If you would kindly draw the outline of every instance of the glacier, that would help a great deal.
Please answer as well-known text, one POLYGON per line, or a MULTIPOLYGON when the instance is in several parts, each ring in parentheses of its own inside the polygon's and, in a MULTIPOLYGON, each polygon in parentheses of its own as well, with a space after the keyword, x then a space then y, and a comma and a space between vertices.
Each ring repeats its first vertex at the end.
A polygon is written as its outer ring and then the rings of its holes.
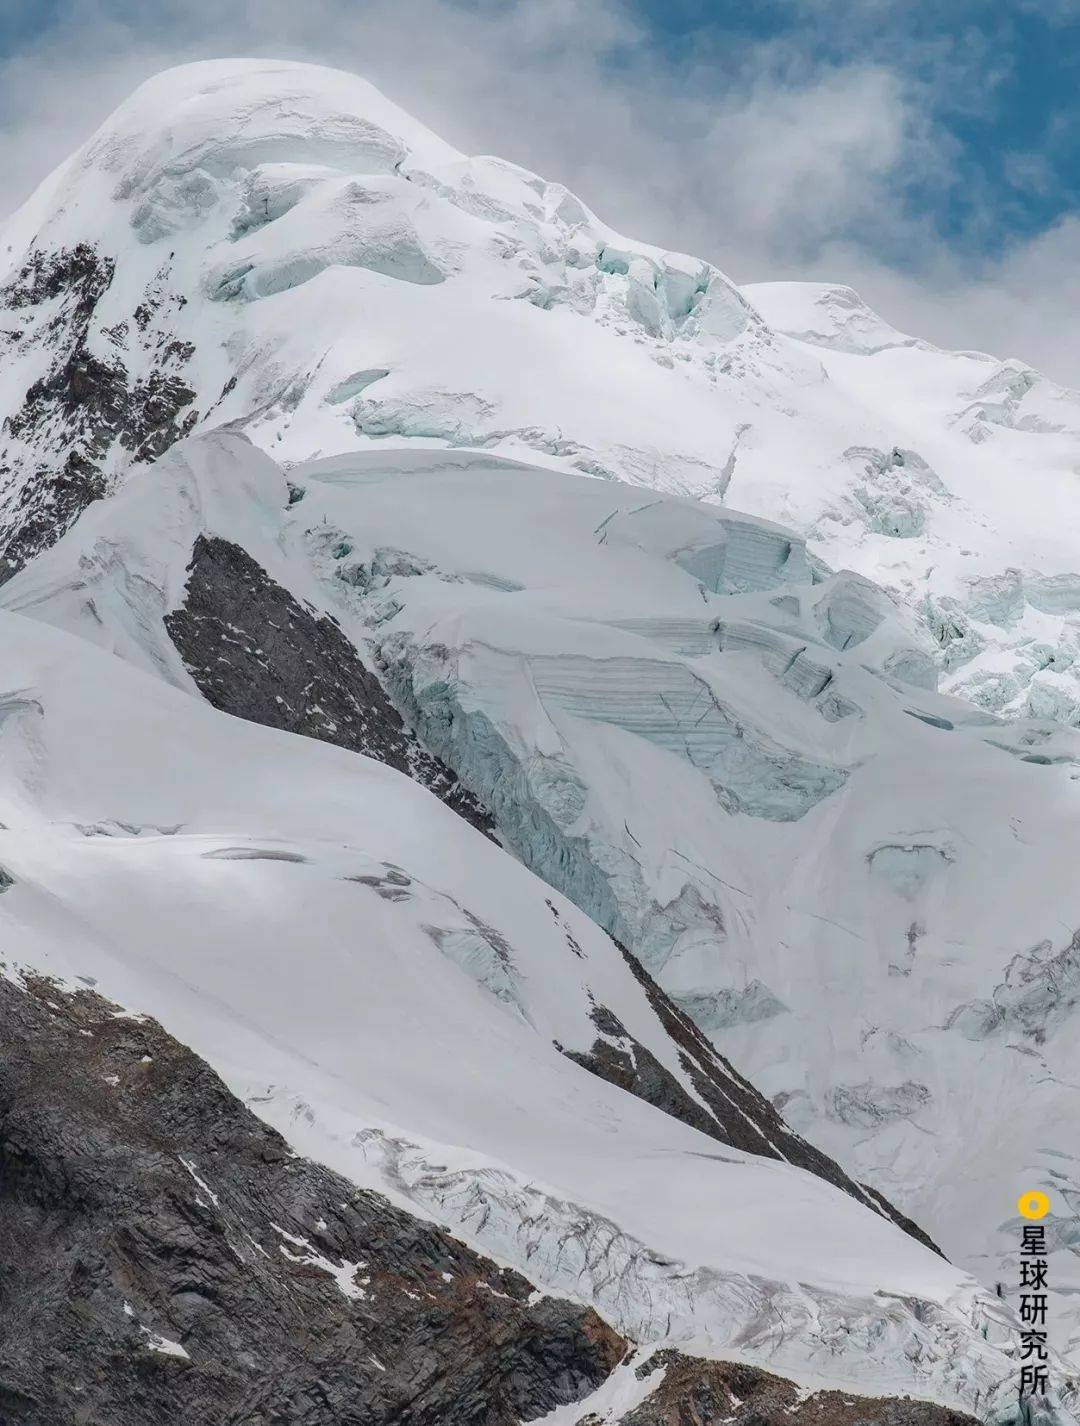
MULTIPOLYGON (((0 607, 70 632, 184 692, 197 690, 170 636, 170 607, 183 608, 192 551, 203 534, 242 543, 309 606, 329 612, 379 672, 419 736, 493 814, 500 838, 525 864, 624 944, 799 1130, 904 1209, 984 1281, 1008 1284, 1017 1219, 1001 1211, 1033 1176, 1069 1194, 1070 960, 1054 927, 1071 894, 1068 831, 1079 746, 1068 729, 1004 721, 898 675, 897 666, 925 671, 926 636, 907 610, 862 578, 812 566, 797 535, 678 497, 641 502, 639 490, 466 452, 360 453, 280 469, 236 433, 191 438, 88 512, 59 542, 0 590, 0 607), (981 1144, 987 1216, 958 1195, 981 1144), (987 1078, 995 1092, 978 1098, 987 1122, 974 1140, 954 1131, 987 1078), (1008 913, 984 895, 989 874, 1008 880, 1008 913), (997 1147, 1008 1132, 1014 1155, 1005 1162, 997 1147)), ((520 1210, 535 1275, 538 1224, 578 1221, 562 1197, 509 1211, 504 1181, 437 1174, 413 1134, 362 1131, 363 1151, 395 1185, 417 1163, 419 1203, 466 1230, 474 1218, 504 1236, 520 1210)), ((426 912, 426 941, 506 1008, 532 1024, 524 980, 508 960, 496 917, 471 911, 444 924, 426 912)), ((411 898, 409 859, 383 851, 382 867, 349 874, 394 900, 411 898)), ((635 1339, 657 1333, 657 1320, 606 1297, 600 1282, 590 1299, 635 1339)), ((1069 1288, 1072 1256, 1065 1219, 1053 1251, 1055 1281, 1069 1288)), ((1061 1350, 1072 1353, 1070 1303, 1065 1293, 1054 1315, 1061 1350)), ((699 1346, 697 1314, 682 1306, 680 1338, 699 1346)), ((518 1262, 502 1238, 481 1245, 518 1262)), ((619 1244, 627 1221, 605 1215, 619 1244)), ((234 838, 213 857, 241 857, 234 838)), ((183 822, 173 807, 153 821, 183 822)), ((690 1296, 712 1301, 704 1281, 690 1296)))
POLYGON ((994 1296, 864 1204, 802 1169, 727 1147, 577 1066, 556 1046, 586 1048, 593 1037, 592 1006, 603 1005, 677 1078, 686 1078, 679 1057, 626 963, 599 928, 400 772, 338 749, 231 718, 81 640, 8 612, 0 620, 8 682, 0 731, 6 821, 0 851, 9 884, 0 901, 6 978, 46 975, 58 989, 90 982, 123 1005, 163 1020, 296 1148, 406 1207, 437 1218, 499 1261, 522 1264, 542 1287, 596 1304, 639 1341, 677 1343, 729 1359, 767 1362, 807 1383, 915 1392, 970 1406, 1006 1401, 1011 1380, 1008 1314, 994 1296), (794 1334, 776 1327, 780 1303, 804 1325, 794 1334))
POLYGON ((765 282, 740 290, 708 263, 618 236, 564 188, 497 158, 462 156, 358 78, 300 64, 213 60, 149 80, 7 225, 0 271, 6 426, 0 464, 0 522, 11 569, 138 463, 199 424, 237 426, 286 462, 372 445, 476 448, 670 493, 719 500, 799 531, 829 565, 865 575, 913 610, 932 637, 946 687, 993 711, 1080 722, 1076 514, 1071 492, 1080 439, 1079 398, 1016 361, 939 350, 890 328, 844 286, 765 282), (79 412, 66 407, 61 393, 72 375, 84 387, 79 412))

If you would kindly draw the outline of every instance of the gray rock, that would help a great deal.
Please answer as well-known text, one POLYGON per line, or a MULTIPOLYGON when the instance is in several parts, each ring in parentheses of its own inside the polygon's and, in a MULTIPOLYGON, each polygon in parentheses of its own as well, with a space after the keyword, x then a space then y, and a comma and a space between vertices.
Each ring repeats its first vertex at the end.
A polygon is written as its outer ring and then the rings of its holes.
MULTIPOLYGON (((789 1382, 747 1364, 705 1363, 663 1350, 637 1368, 639 1379, 663 1373, 661 1382, 645 1401, 622 1418, 622 1426, 684 1426, 723 1422, 730 1426, 975 1426, 973 1417, 922 1400, 866 1398, 840 1391, 801 1392, 789 1382)), ((592 1426, 587 1417, 577 1426, 592 1426)))
POLYGON ((195 393, 182 375, 194 352, 190 343, 177 339, 168 320, 186 300, 170 290, 167 263, 126 319, 97 332, 98 310, 113 281, 115 262, 88 244, 69 249, 32 252, 22 269, 0 291, 0 313, 16 318, 15 332, 0 333, 0 356, 6 341, 18 340, 20 352, 32 345, 44 353, 43 372, 29 387, 21 405, 5 422, 0 443, 0 581, 9 578, 35 555, 59 539, 89 503, 106 493, 108 457, 114 443, 135 463, 153 460, 193 427, 195 393), (108 355, 100 354, 103 337, 108 355))
POLYGON ((323 740, 382 761, 422 783, 480 830, 490 832, 492 821, 480 803, 460 785, 455 775, 427 751, 404 724, 375 674, 364 666, 357 651, 332 618, 314 614, 280 586, 241 547, 224 540, 200 535, 193 550, 183 606, 165 616, 165 626, 202 694, 214 707, 254 722, 323 740))
MULTIPOLYGON (((281 1137, 237 1101, 208 1066, 151 1020, 125 1016, 92 991, 66 992, 48 980, 0 981, 0 1420, 7 1426, 477 1426, 514 1426, 588 1397, 628 1355, 629 1344, 590 1309, 535 1292, 527 1279, 476 1254, 443 1231, 291 1151, 281 1137)), ((806 1397, 794 1384, 747 1365, 703 1361, 665 1350, 642 1365, 638 1374, 665 1373, 646 1401, 621 1418, 626 1426, 673 1426, 724 1419, 749 1426, 965 1426, 971 1419, 924 1402, 864 1399, 827 1391, 806 1397)), ((597 1029, 608 1038, 625 1032, 610 1013, 597 1009, 597 1029)))
POLYGON ((207 1065, 150 1021, 128 1018, 90 991, 69 996, 46 982, 29 983, 27 992, 0 980, 0 1418, 6 1426, 150 1426, 373 1426, 386 1422, 510 1426, 582 1397, 601 1383, 626 1350, 626 1343, 590 1310, 546 1296, 530 1305, 531 1283, 468 1250, 447 1234, 298 1155, 236 1100, 207 1065))

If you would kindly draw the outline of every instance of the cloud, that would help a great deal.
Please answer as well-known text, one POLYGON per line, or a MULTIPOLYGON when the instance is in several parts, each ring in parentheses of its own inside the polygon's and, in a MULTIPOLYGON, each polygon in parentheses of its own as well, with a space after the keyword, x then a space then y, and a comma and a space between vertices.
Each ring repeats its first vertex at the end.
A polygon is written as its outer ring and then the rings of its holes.
POLYGON ((766 244, 771 257, 804 261, 810 259, 822 241, 858 223, 867 224, 882 207, 892 208, 887 191, 888 181, 907 161, 915 139, 912 115, 897 77, 879 68, 851 66, 823 70, 809 83, 794 87, 771 78, 759 80, 748 95, 721 100, 703 146, 711 187, 744 249, 766 244))
POLYGON ((698 249, 740 268, 755 254, 808 258, 823 239, 840 236, 848 225, 895 206, 882 183, 910 156, 918 124, 901 80, 884 68, 850 64, 796 74, 781 46, 767 42, 743 46, 738 55, 674 64, 660 56, 632 9, 618 0, 517 0, 514 4, 464 6, 443 0, 371 0, 360 11, 344 0, 313 0, 301 10, 288 0, 264 0, 246 19, 210 0, 189 0, 118 18, 116 7, 81 1, 69 5, 63 29, 42 35, 33 49, 0 68, 0 119, 12 139, 0 153, 0 192, 16 197, 90 131, 139 79, 171 62, 232 52, 307 58, 357 69, 460 148, 498 153, 567 183, 612 223, 671 246, 698 249))
POLYGON ((1074 323, 1066 316, 1080 307, 1080 217, 1070 216, 1033 238, 1017 242, 996 259, 973 267, 942 251, 932 269, 915 277, 882 266, 862 252, 839 246, 822 259, 827 272, 855 285, 868 301, 902 329, 944 346, 991 352, 1000 357, 1018 357, 1065 384, 1080 388, 1080 347, 1074 323))
MULTIPOLYGON (((961 58, 918 21, 925 7, 884 0, 797 0, 804 30, 756 38, 704 28, 687 47, 664 46, 628 0, 367 0, 361 7, 352 0, 264 0, 252 5, 222 5, 219 0, 162 0, 150 7, 127 0, 62 0, 56 24, 23 41, 0 65, 0 211, 12 207, 146 75, 183 60, 236 53, 306 59, 360 72, 451 142, 470 152, 494 152, 567 184, 609 223, 638 238, 708 257, 741 281, 805 276, 851 283, 893 323, 948 345, 1012 352, 1080 384, 1080 340, 1060 329, 1061 293, 1076 291, 1077 224, 1072 220, 989 263, 943 239, 935 220, 942 205, 961 189, 971 210, 970 233, 991 217, 993 195, 982 191, 942 116, 950 106, 974 113, 1006 73, 996 31, 972 34, 961 58)), ((1037 154, 1017 154, 1010 162, 1014 183, 1044 181, 1037 154)), ((958 5, 957 28, 971 28, 973 5, 958 5)))

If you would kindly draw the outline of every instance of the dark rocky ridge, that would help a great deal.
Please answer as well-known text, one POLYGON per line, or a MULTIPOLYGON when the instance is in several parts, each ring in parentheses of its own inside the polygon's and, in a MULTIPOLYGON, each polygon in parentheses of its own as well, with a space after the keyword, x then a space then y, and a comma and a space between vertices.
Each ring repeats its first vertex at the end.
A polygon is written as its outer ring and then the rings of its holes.
POLYGON ((364 666, 356 650, 331 617, 313 614, 277 583, 240 547, 222 539, 199 535, 193 551, 183 605, 165 617, 167 631, 203 696, 216 708, 251 721, 322 740, 377 759, 419 781, 479 830, 490 833, 493 824, 487 811, 409 731, 375 675, 364 666))
POLYGON ((48 367, 27 389, 21 407, 5 419, 0 447, 0 581, 11 577, 37 553, 55 543, 89 503, 105 494, 107 457, 114 443, 135 463, 153 460, 195 425, 194 392, 181 375, 194 349, 175 335, 170 321, 185 300, 169 291, 167 271, 161 272, 128 320, 94 333, 99 304, 113 282, 115 264, 87 243, 71 249, 32 252, 18 274, 0 290, 0 358, 38 347, 47 353, 48 367), (103 339, 114 351, 106 358, 97 353, 103 339), (137 377, 130 373, 136 364, 145 373, 137 377))
POLYGON ((115 1016, 115 1008, 90 992, 68 997, 45 983, 30 983, 28 994, 0 980, 0 1420, 7 1426, 140 1426, 177 1421, 193 1426, 372 1426, 385 1422, 510 1426, 588 1394, 623 1356, 627 1344, 591 1311, 546 1296, 530 1306, 531 1283, 475 1254, 444 1233, 288 1150, 283 1140, 238 1103, 208 1066, 151 1022, 115 1016), (318 1256, 335 1265, 358 1263, 348 1297, 327 1270, 305 1260, 318 1256), (152 1349, 150 1333, 182 1346, 185 1356, 152 1349))
MULTIPOLYGON (((531 1283, 341 1177, 299 1156, 233 1097, 210 1068, 152 1021, 125 1016, 92 991, 69 995, 45 980, 27 980, 25 990, 0 978, 0 1421, 5 1426, 390 1426, 512 1426, 588 1396, 627 1355, 628 1344, 592 1311, 546 1296, 530 1305, 531 1283), (355 1264, 348 1297, 327 1268, 355 1264)), ((928 1403, 822 1393, 803 1399, 793 1384, 752 1367, 703 1361, 665 1350, 637 1368, 640 1375, 665 1374, 645 1402, 622 1418, 626 1426, 788 1426, 969 1426, 971 1418, 928 1403)), ((578 1426, 601 1426, 583 1407, 578 1426)))
POLYGON ((835 1161, 790 1129, 774 1106, 722 1056, 692 1020, 668 996, 627 949, 619 948, 677 1049, 682 1067, 708 1110, 704 1110, 606 1010, 595 1020, 602 1034, 587 1057, 579 1057, 584 1065, 722 1142, 761 1156, 787 1161, 822 1177, 891 1221, 943 1257, 934 1240, 876 1190, 853 1181, 835 1161))
MULTIPOLYGON (((972 1426, 974 1418, 944 1407, 913 1399, 872 1399, 836 1391, 822 1391, 806 1397, 790 1382, 748 1365, 704 1362, 664 1350, 643 1363, 635 1373, 640 1379, 664 1370, 663 1380, 644 1402, 621 1418, 622 1426, 699 1426, 722 1422, 729 1426, 844 1426, 972 1426)), ((576 1426, 603 1426, 600 1418, 584 1416, 576 1426)))

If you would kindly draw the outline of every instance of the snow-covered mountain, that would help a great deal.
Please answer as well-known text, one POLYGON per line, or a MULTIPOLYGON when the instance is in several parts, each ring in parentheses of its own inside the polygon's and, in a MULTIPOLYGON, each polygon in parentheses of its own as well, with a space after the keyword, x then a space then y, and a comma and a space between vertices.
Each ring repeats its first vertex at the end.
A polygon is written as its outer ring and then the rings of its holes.
POLYGON ((499 159, 461 156, 358 78, 306 66, 230 61, 185 67, 146 83, 5 227, 2 320, 6 560, 17 565, 121 474, 196 424, 235 424, 286 462, 372 444, 468 446, 673 493, 720 500, 796 528, 832 566, 853 568, 900 595, 929 630, 947 686, 989 709, 1080 722, 1080 557, 1075 478, 1080 459, 1080 399, 1016 362, 936 350, 887 326, 848 289, 786 283, 739 290, 709 263, 620 238, 565 189, 499 159))
MULTIPOLYGON (((0 740, 5 961, 16 984, 93 985, 188 1045, 299 1153, 439 1224, 547 1291, 588 1305, 632 1343, 765 1366, 810 1387, 929 1398, 1004 1423, 1015 1417, 1017 1323, 1011 1312, 1020 1189, 1050 1189, 1055 1379, 1067 1409, 1077 1395, 1075 1083, 1080 906, 1072 872, 1080 718, 1077 545, 1080 400, 1014 363, 938 351, 892 330, 845 289, 774 283, 741 292, 710 264, 619 238, 564 189, 497 159, 462 157, 358 79, 309 66, 229 61, 173 70, 142 87, 6 226, 0 299, 4 696, 0 740)), ((639 1420, 644 1380, 590 1366, 600 1394, 549 1419, 639 1420)), ((153 1332, 190 1331, 179 1310, 153 1332)))

